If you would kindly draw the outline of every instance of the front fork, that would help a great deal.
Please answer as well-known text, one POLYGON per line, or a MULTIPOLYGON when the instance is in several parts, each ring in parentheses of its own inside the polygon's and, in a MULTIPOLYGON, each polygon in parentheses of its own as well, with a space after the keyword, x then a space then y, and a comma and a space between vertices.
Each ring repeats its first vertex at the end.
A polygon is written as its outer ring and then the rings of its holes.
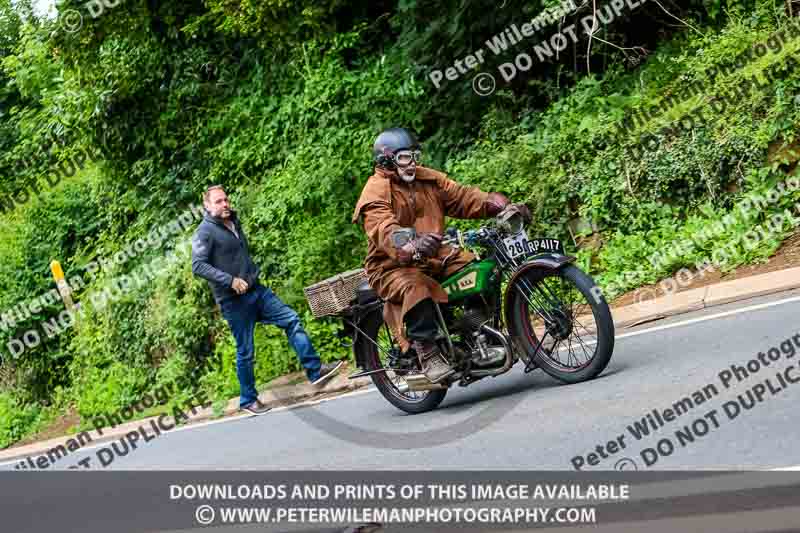
MULTIPOLYGON (((556 322, 556 318, 550 314, 554 307, 547 308, 551 295, 539 293, 535 282, 531 283, 524 275, 534 270, 549 271, 556 271, 575 261, 575 257, 552 253, 548 253, 534 257, 512 272, 503 301, 505 323, 508 325, 512 324, 511 314, 517 311, 511 308, 510 297, 513 291, 518 291, 531 305, 548 325, 556 322)), ((521 347, 517 350, 525 359, 526 364, 525 371, 527 373, 537 368, 536 358, 550 332, 550 327, 547 327, 542 337, 534 348, 533 354, 528 358, 526 350, 521 347)), ((511 342, 527 342, 527 340, 514 338, 511 342)))

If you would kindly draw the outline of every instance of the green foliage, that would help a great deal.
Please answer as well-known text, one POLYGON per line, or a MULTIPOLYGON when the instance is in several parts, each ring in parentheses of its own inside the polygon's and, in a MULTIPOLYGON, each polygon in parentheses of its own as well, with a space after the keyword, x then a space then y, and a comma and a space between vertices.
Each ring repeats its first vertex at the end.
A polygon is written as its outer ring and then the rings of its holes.
MULTIPOLYGON (((210 12, 203 17, 215 21, 216 28, 231 33, 258 37, 274 46, 284 46, 286 41, 297 43, 326 31, 334 31, 336 19, 333 15, 336 7, 344 3, 340 0, 330 0, 323 2, 291 2, 287 0, 246 1, 232 0, 205 0, 210 12)), ((354 3, 354 7, 358 10, 358 4, 354 3)))
POLYGON ((800 193, 785 193, 777 202, 768 204, 763 208, 756 202, 747 202, 748 198, 766 198, 767 193, 774 190, 780 176, 769 177, 768 169, 760 169, 750 175, 759 181, 750 192, 744 195, 733 209, 716 208, 709 201, 678 225, 666 218, 660 219, 656 226, 645 232, 617 233, 600 254, 597 280, 601 285, 610 286, 618 293, 668 277, 684 267, 694 270, 697 265, 711 261, 716 269, 727 272, 743 264, 764 261, 774 253, 783 241, 794 229, 787 222, 781 230, 773 231, 770 222, 771 216, 789 211, 797 215, 796 203, 800 198, 800 193), (669 258, 659 264, 651 261, 654 255, 669 258), (755 206, 748 210, 751 216, 742 216, 742 206, 755 206), (731 217, 736 223, 720 224, 725 217, 731 217), (720 256, 719 251, 727 249, 731 251, 728 257, 720 256), (703 238, 710 234, 714 238, 703 238))
POLYGON ((21 404, 17 398, 10 392, 0 392, 0 448, 5 448, 31 432, 37 430, 41 425, 39 418, 43 409, 35 404, 21 404))
MULTIPOLYGON (((778 83, 730 106, 720 115, 706 103, 703 112, 710 119, 689 131, 681 129, 659 136, 655 147, 635 156, 628 150, 638 142, 640 130, 621 138, 617 131, 620 119, 631 111, 653 107, 660 101, 665 85, 680 88, 753 44, 764 42, 777 28, 733 23, 717 37, 680 37, 681 62, 670 61, 676 50, 669 42, 633 76, 609 70, 601 79, 583 78, 570 93, 550 106, 545 112, 526 117, 514 125, 514 120, 487 122, 480 139, 466 157, 450 161, 449 169, 466 180, 488 188, 503 188, 516 197, 535 203, 536 232, 549 233, 571 241, 565 225, 568 219, 590 218, 608 243, 597 259, 590 262, 597 272, 620 274, 638 263, 657 243, 651 235, 674 235, 701 206, 708 202, 719 214, 730 208, 737 197, 729 192, 762 185, 764 177, 754 171, 765 166, 769 145, 793 141, 800 116, 797 106, 789 103, 799 92, 800 72, 788 67, 791 49, 800 42, 796 37, 778 54, 769 54, 761 63, 771 63, 779 74, 778 83), (760 176, 748 183, 745 175, 760 176)), ((733 72, 709 86, 710 96, 741 83, 742 73, 733 72)))
POLYGON ((78 412, 82 418, 88 420, 95 416, 114 413, 135 403, 146 389, 146 377, 144 369, 120 362, 110 362, 104 358, 93 358, 87 355, 86 359, 81 362, 85 365, 79 374, 79 379, 74 382, 74 389, 76 393, 75 403, 78 412))
MULTIPOLYGON (((86 246, 86 241, 99 225, 93 216, 100 208, 92 199, 93 168, 85 171, 49 190, 44 191, 39 199, 31 198, 28 203, 11 214, 0 218, 0 228, 4 232, 0 243, 0 254, 4 258, 0 265, 0 312, 6 314, 13 306, 28 302, 53 289, 50 261, 58 260, 65 264, 70 277, 69 259, 78 253, 77 246, 86 246)), ((18 375, 19 396, 25 401, 34 401, 49 398, 55 387, 70 384, 65 367, 70 359, 67 350, 68 336, 50 338, 42 333, 42 345, 26 350, 13 361, 14 366, 23 370, 18 375)), ((34 328, 44 320, 51 321, 64 308, 60 302, 52 305, 44 305, 39 313, 34 313, 28 318, 22 318, 14 329, 0 331, 0 341, 4 348, 3 359, 9 353, 4 350, 9 341, 20 336, 27 330, 34 328)))

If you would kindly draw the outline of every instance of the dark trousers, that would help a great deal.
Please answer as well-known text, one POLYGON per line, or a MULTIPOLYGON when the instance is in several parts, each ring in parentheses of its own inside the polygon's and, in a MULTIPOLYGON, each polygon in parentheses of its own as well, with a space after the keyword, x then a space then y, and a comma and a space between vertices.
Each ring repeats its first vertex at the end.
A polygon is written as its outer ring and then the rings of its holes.
POLYGON ((244 406, 256 400, 258 396, 255 386, 254 367, 254 329, 257 322, 277 326, 284 330, 290 345, 297 355, 310 381, 316 380, 319 376, 321 361, 301 323, 298 314, 283 302, 269 288, 258 285, 246 293, 223 303, 221 307, 222 314, 228 323, 236 342, 237 350, 237 374, 240 384, 240 406, 244 406))
POLYGON ((434 341, 438 333, 438 326, 437 315, 434 300, 427 298, 418 303, 405 314, 404 319, 406 326, 406 337, 411 341, 434 341))

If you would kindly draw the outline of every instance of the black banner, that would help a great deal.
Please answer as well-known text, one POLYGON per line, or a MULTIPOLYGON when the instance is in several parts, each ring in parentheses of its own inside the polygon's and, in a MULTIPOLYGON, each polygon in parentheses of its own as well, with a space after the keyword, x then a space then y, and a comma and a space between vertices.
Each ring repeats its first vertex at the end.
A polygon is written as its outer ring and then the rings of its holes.
POLYGON ((16 533, 39 532, 123 533, 185 530, 235 531, 380 532, 409 531, 575 531, 589 527, 595 532, 722 531, 793 531, 800 528, 800 472, 538 472, 532 471, 386 472, 115 472, 12 472, 0 474, 2 530, 16 533))

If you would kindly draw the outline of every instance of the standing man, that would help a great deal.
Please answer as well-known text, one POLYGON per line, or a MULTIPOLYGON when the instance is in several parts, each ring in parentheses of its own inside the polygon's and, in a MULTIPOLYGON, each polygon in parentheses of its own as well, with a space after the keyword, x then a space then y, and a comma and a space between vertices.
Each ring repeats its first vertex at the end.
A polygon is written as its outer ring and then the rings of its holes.
POLYGON ((284 329, 290 345, 296 353, 310 382, 315 385, 322 383, 336 374, 344 361, 323 365, 300 321, 297 313, 280 300, 271 290, 258 282, 260 268, 251 260, 248 243, 236 214, 230 207, 226 193, 220 185, 213 185, 204 192, 204 217, 192 239, 192 274, 207 280, 236 341, 237 351, 237 374, 240 385, 240 409, 256 415, 264 414, 271 409, 260 402, 255 386, 254 367, 254 330, 256 322, 274 325, 284 329))

